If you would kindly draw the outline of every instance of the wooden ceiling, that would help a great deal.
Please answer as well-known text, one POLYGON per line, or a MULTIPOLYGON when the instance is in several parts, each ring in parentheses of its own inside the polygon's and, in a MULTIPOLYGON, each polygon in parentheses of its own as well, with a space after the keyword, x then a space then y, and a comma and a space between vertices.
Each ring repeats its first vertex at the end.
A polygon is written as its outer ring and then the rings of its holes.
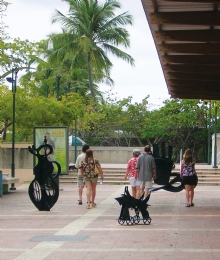
POLYGON ((220 100, 220 1, 202 0, 198 1, 186 0, 141 0, 149 24, 159 57, 169 93, 171 98, 190 99, 215 100, 220 100))

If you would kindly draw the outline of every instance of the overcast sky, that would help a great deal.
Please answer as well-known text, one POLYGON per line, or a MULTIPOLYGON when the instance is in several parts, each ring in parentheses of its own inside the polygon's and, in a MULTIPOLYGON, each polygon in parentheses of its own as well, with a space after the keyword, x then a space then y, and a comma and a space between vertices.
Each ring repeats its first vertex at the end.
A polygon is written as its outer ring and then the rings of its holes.
MULTIPOLYGON (((150 95, 149 103, 154 104, 155 108, 160 106, 165 99, 169 99, 168 91, 154 43, 141 2, 140 0, 117 0, 122 4, 122 8, 120 12, 128 11, 132 14, 134 22, 133 26, 126 27, 129 31, 130 35, 131 44, 130 48, 125 50, 128 53, 135 59, 135 67, 132 67, 125 62, 115 58, 110 58, 114 65, 112 70, 111 77, 115 81, 113 92, 116 93, 119 98, 124 98, 129 96, 133 96, 133 102, 141 102, 142 99, 148 95, 150 95)), ((51 24, 51 18, 55 9, 57 9, 65 14, 68 12, 68 7, 67 3, 60 0, 10 0, 11 4, 8 8, 7 15, 4 19, 5 24, 9 27, 7 31, 11 37, 15 38, 18 37, 23 40, 27 39, 31 41, 36 41, 44 39, 51 32, 60 32, 60 24, 51 24)), ((100 88, 101 92, 107 90, 108 86, 102 86, 100 88)))

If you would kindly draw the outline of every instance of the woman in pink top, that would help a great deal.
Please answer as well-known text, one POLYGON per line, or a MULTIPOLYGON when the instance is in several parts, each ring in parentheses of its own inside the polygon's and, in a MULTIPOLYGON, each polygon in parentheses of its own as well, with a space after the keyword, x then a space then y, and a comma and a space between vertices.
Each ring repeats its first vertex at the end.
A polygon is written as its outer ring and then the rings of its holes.
POLYGON ((129 178, 130 183, 132 190, 132 196, 135 198, 139 198, 140 196, 140 187, 138 179, 138 172, 136 168, 137 160, 140 154, 140 151, 138 149, 134 149, 133 152, 133 157, 128 161, 127 166, 127 170, 125 175, 123 179, 124 180, 126 180, 128 176, 129 178))

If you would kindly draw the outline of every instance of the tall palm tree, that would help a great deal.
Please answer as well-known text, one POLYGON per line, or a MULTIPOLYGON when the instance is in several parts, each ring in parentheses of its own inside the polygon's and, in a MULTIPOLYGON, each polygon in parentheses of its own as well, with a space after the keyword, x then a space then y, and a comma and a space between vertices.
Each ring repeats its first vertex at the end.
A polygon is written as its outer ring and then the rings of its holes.
POLYGON ((125 27, 127 25, 132 25, 132 16, 127 12, 117 15, 116 14, 116 9, 120 9, 121 5, 118 1, 112 0, 107 0, 103 3, 98 3, 101 1, 95 0, 63 0, 69 3, 69 11, 67 15, 62 14, 60 11, 56 10, 52 20, 52 23, 60 22, 65 30, 69 32, 68 34, 62 34, 59 38, 63 43, 62 47, 58 50, 56 52, 57 57, 61 57, 65 60, 67 55, 69 60, 71 54, 73 64, 77 61, 85 59, 87 70, 90 90, 93 97, 95 100, 95 95, 93 83, 93 80, 100 80, 104 75, 109 78, 112 63, 106 54, 110 53, 128 62, 132 65, 134 65, 134 61, 131 56, 118 48, 118 46, 130 47, 129 34, 125 27), (77 59, 77 57, 81 57, 81 59, 77 59))

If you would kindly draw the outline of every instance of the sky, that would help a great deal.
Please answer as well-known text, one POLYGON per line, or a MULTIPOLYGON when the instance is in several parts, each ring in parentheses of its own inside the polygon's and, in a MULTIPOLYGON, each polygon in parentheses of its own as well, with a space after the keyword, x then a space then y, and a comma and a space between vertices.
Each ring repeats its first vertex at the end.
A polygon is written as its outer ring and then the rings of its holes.
MULTIPOLYGON (((158 108, 162 105, 163 101, 170 98, 154 42, 142 5, 141 0, 118 0, 122 6, 120 13, 127 11, 133 16, 133 25, 126 27, 130 34, 130 48, 124 49, 123 50, 130 54, 135 60, 135 66, 133 67, 124 61, 113 57, 110 58, 113 64, 113 68, 111 72, 111 77, 114 82, 113 93, 115 93, 118 98, 127 98, 129 95, 133 97, 132 102, 140 102, 148 95, 150 95, 149 102, 153 108, 158 108)), ((8 26, 7 32, 9 33, 10 37, 15 38, 19 37, 21 40, 38 41, 46 38, 49 33, 56 32, 60 32, 60 24, 52 24, 51 21, 55 8, 64 14, 67 14, 68 10, 68 6, 66 2, 61 0, 7 0, 12 4, 7 8, 6 17, 3 18, 4 23, 8 26)), ((100 90, 104 92, 110 87, 106 85, 100 85, 100 90)))

